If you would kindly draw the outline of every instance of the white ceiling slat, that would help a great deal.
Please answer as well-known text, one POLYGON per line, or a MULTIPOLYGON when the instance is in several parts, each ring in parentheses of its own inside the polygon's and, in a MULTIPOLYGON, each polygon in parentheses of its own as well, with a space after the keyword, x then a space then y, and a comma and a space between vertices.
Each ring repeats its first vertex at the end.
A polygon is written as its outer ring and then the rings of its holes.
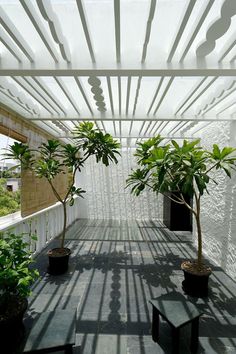
POLYGON ((45 101, 46 101, 49 106, 58 114, 60 114, 50 102, 35 88, 29 80, 28 78, 24 77, 23 78, 32 89, 45 101))
POLYGON ((129 75, 127 82, 127 89, 126 104, 126 115, 128 115, 129 107, 130 92, 131 82, 131 78, 129 75))
POLYGON ((183 126, 181 127, 182 131, 181 129, 180 134, 182 134, 185 138, 185 135, 183 135, 195 126, 199 124, 197 123, 201 123, 199 122, 198 122, 196 119, 195 122, 184 122, 183 126))
POLYGON ((155 135, 159 134, 158 130, 161 128, 165 121, 163 121, 159 122, 159 123, 153 134, 155 135))
POLYGON ((164 122, 157 122, 159 123, 156 128, 153 132, 153 134, 154 136, 158 134, 157 133, 159 129, 163 123, 164 122))
POLYGON ((54 40, 59 46, 60 51, 63 59, 68 63, 72 62, 71 61, 71 57, 68 45, 67 44, 66 40, 62 33, 60 24, 54 11, 53 11, 51 2, 43 0, 36 0, 37 4, 42 16, 48 23, 50 30, 52 36, 54 40))
POLYGON ((153 19, 154 17, 156 6, 156 0, 151 0, 150 8, 149 13, 146 29, 145 40, 143 46, 143 50, 142 55, 141 62, 144 63, 146 58, 148 44, 150 39, 151 28, 153 19))
POLYGON ((199 111, 197 115, 200 115, 205 114, 211 110, 229 96, 236 91, 236 87, 234 88, 232 87, 236 84, 236 80, 234 80, 230 85, 228 88, 222 90, 218 96, 213 98, 212 101, 207 104, 201 109, 199 111), (226 93, 228 91, 230 92, 226 93), (225 95, 224 95, 225 93, 227 94, 225 95))
POLYGON ((0 23, 9 35, 11 38, 21 50, 31 63, 35 62, 34 61, 34 54, 28 44, 10 19, 6 14, 1 6, 0 7, 0 23))
POLYGON ((153 126, 150 131, 150 135, 151 134, 155 135, 156 130, 157 131, 160 124, 160 123, 161 122, 158 121, 154 122, 153 126))
POLYGON ((131 135, 132 130, 133 126, 133 122, 132 120, 130 124, 129 135, 131 135))
POLYGON ((196 0, 189 0, 188 4, 189 3, 187 8, 180 26, 169 54, 167 61, 168 63, 171 62, 172 59, 174 55, 178 45, 183 33, 189 19, 194 7, 196 3, 196 0))
POLYGON ((45 126, 46 124, 46 130, 47 132, 52 134, 55 138, 55 135, 56 131, 59 135, 60 138, 61 133, 61 129, 58 127, 54 125, 53 126, 48 122, 42 122, 45 126))
POLYGON ((106 132, 106 130, 103 120, 101 120, 101 124, 103 128, 103 131, 106 132))
POLYGON ((21 4, 28 16, 34 26, 45 46, 55 62, 58 62, 58 58, 56 53, 53 47, 53 45, 48 35, 44 29, 44 28, 38 15, 35 10, 35 9, 30 1, 23 0, 19 0, 21 4))
POLYGON ((176 127, 177 129, 182 122, 178 122, 173 128, 168 131, 168 134, 170 134, 174 131, 176 130, 176 127))
POLYGON ((18 49, 14 43, 15 42, 10 42, 9 38, 7 36, 4 32, 1 32, 0 36, 0 40, 8 50, 17 60, 20 64, 22 61, 21 54, 20 54, 18 49))
POLYGON ((74 78, 76 83, 77 83, 77 87, 78 86, 81 93, 84 99, 91 114, 93 116, 94 114, 92 109, 87 98, 83 88, 78 78, 78 77, 75 76, 74 78))
POLYGON ((213 23, 212 22, 206 33, 206 38, 204 42, 203 42, 197 47, 196 52, 197 57, 201 57, 204 58, 214 50, 216 45, 216 40, 220 38, 226 33, 229 28, 231 24, 231 19, 236 13, 236 2, 227 0, 223 2, 221 9, 221 17, 216 19, 213 23))
POLYGON ((52 111, 43 103, 42 103, 40 99, 31 92, 33 91, 31 91, 26 87, 25 86, 18 78, 14 77, 11 78, 19 85, 32 97, 46 110, 53 116, 54 115, 52 111))
MULTIPOLYGON (((144 122, 155 121, 171 121, 169 122, 185 121, 189 122, 196 121, 213 121, 218 122, 223 121, 227 122, 228 121, 232 121, 232 119, 227 116, 221 117, 216 118, 216 116, 201 116, 196 118, 195 116, 181 117, 160 116, 160 117, 155 116, 150 118, 151 117, 134 117, 136 118, 123 116, 119 117, 108 117, 107 115, 106 120, 108 122, 113 122, 111 121, 117 122, 121 121, 121 122, 125 121, 126 122, 141 122, 146 121, 144 122)), ((96 122, 101 120, 101 118, 95 117, 86 117, 84 116, 79 118, 77 117, 72 117, 66 116, 68 117, 56 117, 56 119, 63 121, 92 121, 96 122)), ((40 119, 44 121, 51 120, 53 119, 50 117, 45 117, 41 116, 40 119)), ((38 118, 33 117, 29 117, 29 120, 36 121, 38 118)))
POLYGON ((29 109, 23 104, 18 101, 17 98, 15 98, 13 97, 0 87, 0 92, 4 95, 10 99, 16 104, 18 105, 26 111, 31 114, 32 114, 32 110, 29 109))
POLYGON ((83 7, 82 2, 81 0, 76 0, 77 5, 81 20, 81 21, 83 28, 85 36, 87 43, 87 44, 90 54, 92 62, 94 63, 96 62, 94 52, 92 45, 86 19, 83 7))
POLYGON ((168 122, 163 122, 163 125, 159 131, 159 134, 161 134, 161 133, 164 129, 170 122, 166 121, 168 122))
POLYGON ((161 77, 160 81, 159 82, 155 93, 152 101, 147 113, 148 116, 153 106, 157 96, 159 92, 163 82, 164 78, 165 77, 161 77))
POLYGON ((230 60, 230 64, 232 64, 236 59, 236 55, 230 60))
POLYGON ((203 95, 208 89, 218 78, 219 77, 214 77, 200 92, 191 102, 184 110, 181 114, 183 114, 197 101, 199 97, 203 95))
POLYGON ((157 122, 149 122, 151 123, 149 127, 149 131, 148 134, 152 134, 152 132, 156 126, 157 124, 157 122))
POLYGON ((132 115, 134 116, 135 114, 138 100, 140 89, 142 77, 140 76, 138 79, 136 90, 135 98, 134 103, 132 115))
POLYGON ((113 117, 114 115, 114 110, 113 99, 112 90, 110 77, 108 75, 107 80, 107 82, 109 95, 111 110, 113 117))
MULTIPOLYGON (((108 75, 107 79, 108 91, 109 95, 110 103, 111 108, 112 116, 114 116, 114 110, 113 99, 112 90, 110 77, 108 75)), ((113 125, 114 133, 116 136, 116 128, 115 123, 113 120, 113 125)))
POLYGON ((176 134, 176 132, 178 132, 181 128, 182 130, 183 126, 187 123, 185 122, 179 122, 175 127, 168 132, 168 136, 170 134, 174 135, 172 134, 176 134))
POLYGON ((64 107, 63 109, 62 107, 55 98, 53 94, 52 95, 52 91, 51 93, 48 87, 46 90, 44 83, 39 79, 41 78, 32 77, 32 78, 36 83, 46 94, 54 103, 61 111, 65 116, 66 114, 64 107))
POLYGON ((120 0, 114 0, 113 5, 114 3, 114 11, 115 29, 115 33, 116 51, 116 57, 117 63, 120 63, 121 59, 120 49, 121 45, 120 40, 120 0))
POLYGON ((147 126, 146 130, 145 130, 143 135, 146 135, 150 127, 153 122, 149 122, 147 126))
POLYGON ((67 98, 79 116, 80 114, 80 113, 78 109, 71 96, 67 90, 65 85, 63 83, 60 78, 56 77, 54 77, 55 80, 67 98))
POLYGON ((121 96, 121 78, 122 77, 118 76, 118 90, 119 104, 119 116, 121 116, 121 106, 122 102, 120 101, 122 101, 121 96))
POLYGON ((218 116, 222 113, 226 111, 226 110, 230 108, 236 104, 235 100, 228 105, 218 112, 217 111, 217 116, 218 116))
POLYGON ((207 79, 207 77, 204 78, 199 81, 199 82, 194 88, 183 102, 179 107, 175 113, 173 114, 176 115, 179 113, 179 112, 191 98, 204 83, 207 79))
POLYGON ((174 79, 174 77, 171 77, 169 80, 169 81, 160 99, 154 112, 154 116, 155 115, 164 99, 174 79))
POLYGON ((180 62, 182 62, 186 56, 189 51, 190 48, 198 33, 206 18, 211 8, 214 3, 214 0, 209 0, 203 13, 199 21, 196 26, 194 31, 185 48, 181 57, 180 62))
POLYGON ((140 136, 146 122, 147 121, 143 121, 143 122, 139 131, 139 136, 140 136))
POLYGON ((200 127, 192 131, 191 130, 191 134, 195 134, 204 128, 205 128, 211 124, 213 123, 211 122, 207 122, 207 123, 200 127))
MULTIPOLYGON (((236 44, 236 40, 235 40, 226 48, 228 49, 224 50, 224 52, 218 61, 220 64, 223 60, 235 46, 236 44)), ((233 61, 233 59, 230 60, 233 61)))
POLYGON ((12 97, 14 101, 18 102, 28 109, 26 110, 28 111, 29 110, 31 115, 38 115, 38 109, 34 102, 25 95, 25 92, 23 92, 17 88, 14 84, 9 82, 10 81, 4 78, 0 78, 0 87, 2 88, 2 92, 6 93, 11 99, 12 97))

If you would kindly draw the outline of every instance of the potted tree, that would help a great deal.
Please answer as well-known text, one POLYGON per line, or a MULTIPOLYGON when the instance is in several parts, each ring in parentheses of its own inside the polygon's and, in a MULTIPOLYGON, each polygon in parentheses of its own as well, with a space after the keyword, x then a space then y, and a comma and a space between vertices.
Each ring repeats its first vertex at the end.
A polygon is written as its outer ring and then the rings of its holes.
POLYGON ((17 235, 12 232, 10 232, 5 235, 1 234, 0 237, 0 327, 1 347, 4 352, 10 352, 10 348, 16 344, 19 343, 23 334, 22 327, 23 329, 22 321, 25 310, 26 311, 28 303, 27 298, 30 293, 30 286, 32 283, 39 275, 38 271, 30 266, 33 262, 30 251, 29 251, 31 240, 36 238, 33 236, 28 236, 25 234, 21 234, 17 235), (25 241, 26 237, 30 240, 25 241))
POLYGON ((37 151, 32 150, 25 144, 15 142, 9 149, 5 157, 18 160, 20 162, 23 169, 30 169, 40 178, 46 178, 56 198, 62 205, 64 218, 60 246, 56 248, 49 250, 48 254, 49 258, 49 273, 58 274, 64 273, 68 268, 68 264, 69 256, 71 252, 69 248, 64 247, 67 222, 67 203, 71 206, 74 204, 74 197, 77 196, 83 197, 84 190, 74 187, 76 172, 81 170, 88 158, 94 154, 96 158, 96 162, 100 161, 107 166, 112 162, 118 163, 116 155, 119 154, 118 150, 119 146, 118 142, 112 138, 111 134, 106 134, 95 128, 93 122, 85 122, 78 125, 73 131, 74 137, 75 145, 67 144, 63 144, 57 140, 49 140, 41 145, 37 151), (54 178, 62 173, 65 173, 65 168, 71 173, 67 188, 65 195, 61 195, 54 182, 54 178))
POLYGON ((183 287, 186 293, 197 296, 206 296, 208 292, 208 279, 211 272, 211 268, 203 263, 202 244, 202 230, 200 217, 201 209, 201 198, 206 191, 208 194, 207 186, 210 181, 217 183, 212 172, 218 170, 223 170, 229 178, 231 175, 231 169, 235 170, 235 164, 236 160, 235 153, 236 149, 231 147, 225 147, 221 150, 218 145, 214 144, 211 151, 205 150, 199 146, 200 139, 190 142, 185 139, 181 147, 173 139, 169 145, 161 146, 160 144, 162 140, 161 136, 157 136, 139 144, 135 154, 139 168, 132 171, 127 180, 127 186, 132 186, 131 193, 138 195, 147 187, 151 189, 156 193, 161 193, 176 203, 182 204, 189 209, 192 214, 196 224, 197 244, 197 259, 193 261, 184 261, 181 266, 184 273, 185 279, 183 282, 183 287), (193 205, 186 201, 185 196, 189 196, 194 201, 193 205))

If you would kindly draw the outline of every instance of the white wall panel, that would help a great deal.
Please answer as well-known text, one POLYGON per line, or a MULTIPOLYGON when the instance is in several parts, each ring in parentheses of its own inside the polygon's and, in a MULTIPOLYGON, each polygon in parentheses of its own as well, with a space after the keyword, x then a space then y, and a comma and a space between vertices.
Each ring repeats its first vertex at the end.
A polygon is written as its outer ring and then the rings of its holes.
POLYGON ((118 164, 112 164, 108 167, 96 163, 95 159, 91 159, 86 162, 86 166, 82 173, 77 175, 77 186, 81 187, 87 191, 85 198, 82 202, 83 211, 80 212, 80 217, 92 219, 103 219, 126 220, 137 219, 141 220, 148 219, 162 219, 162 197, 157 197, 152 191, 145 191, 141 196, 137 197, 131 195, 129 189, 125 189, 125 182, 131 170, 131 167, 135 167, 135 160, 133 156, 133 150, 124 150, 118 164))
MULTIPOLYGON (((206 254, 226 271, 232 278, 236 279, 236 202, 236 173, 232 173, 233 176, 231 180, 223 172, 215 172, 215 179, 219 182, 217 186, 212 182, 209 186, 209 195, 206 194, 202 199, 202 208, 201 219, 203 231, 203 236, 204 250, 206 254)), ((209 149, 216 142, 220 147, 232 145, 236 147, 235 139, 236 127, 234 123, 215 123, 201 132, 202 141, 201 145, 209 149)))

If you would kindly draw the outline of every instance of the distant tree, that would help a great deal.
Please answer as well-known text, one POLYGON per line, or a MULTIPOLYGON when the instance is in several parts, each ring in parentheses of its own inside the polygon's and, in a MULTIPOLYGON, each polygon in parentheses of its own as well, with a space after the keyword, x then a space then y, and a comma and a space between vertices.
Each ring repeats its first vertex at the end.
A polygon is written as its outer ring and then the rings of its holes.
POLYGON ((6 178, 4 179, 11 178, 20 178, 21 176, 22 175, 18 172, 6 170, 4 171, 2 171, 1 174, 1 178, 6 178))
POLYGON ((20 191, 15 192, 11 192, 7 191, 6 186, 6 179, 0 178, 0 217, 3 216, 13 213, 19 210, 20 210, 20 191))

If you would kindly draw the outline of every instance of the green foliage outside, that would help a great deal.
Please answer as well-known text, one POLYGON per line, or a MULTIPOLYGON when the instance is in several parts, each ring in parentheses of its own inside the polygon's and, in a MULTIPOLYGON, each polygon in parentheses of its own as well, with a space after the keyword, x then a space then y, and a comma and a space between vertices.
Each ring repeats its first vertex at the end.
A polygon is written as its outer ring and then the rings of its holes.
POLYGON ((39 275, 38 271, 30 267, 31 263, 33 263, 29 249, 32 240, 36 240, 36 237, 23 234, 16 235, 10 231, 7 235, 0 234, 0 292, 1 296, 0 305, 7 299, 9 295, 18 295, 22 297, 27 297, 30 293, 30 286, 33 282, 39 275), (27 237, 29 239, 26 241, 23 239, 27 237))
POLYGON ((6 179, 2 178, 0 178, 0 217, 5 216, 9 214, 13 213, 20 210, 20 190, 13 192, 7 191, 6 186, 6 179))

